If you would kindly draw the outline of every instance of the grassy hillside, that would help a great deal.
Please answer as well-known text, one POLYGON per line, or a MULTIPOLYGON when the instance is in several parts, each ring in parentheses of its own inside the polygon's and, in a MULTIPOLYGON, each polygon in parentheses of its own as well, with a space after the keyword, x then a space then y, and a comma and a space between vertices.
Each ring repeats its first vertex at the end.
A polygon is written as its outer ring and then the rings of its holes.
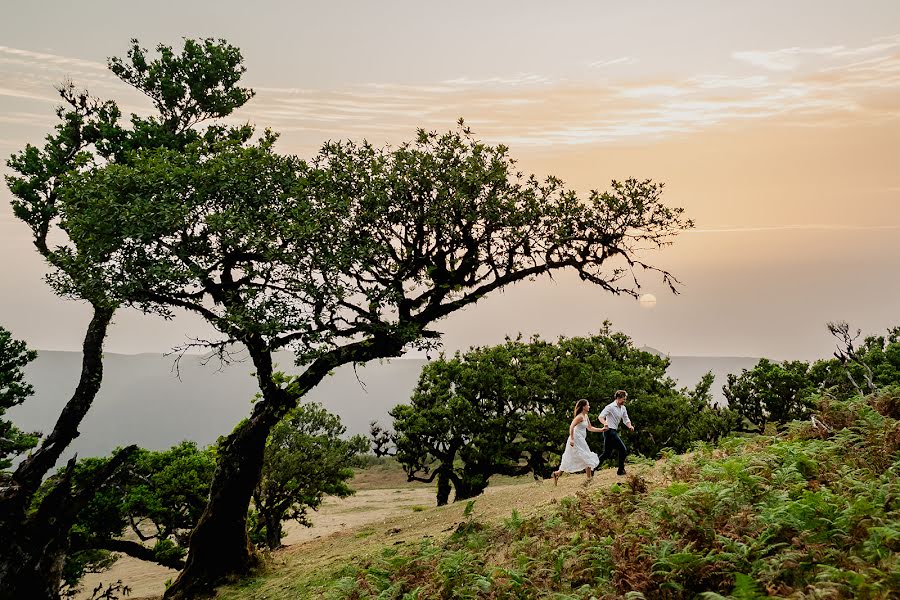
POLYGON ((406 516, 296 546, 273 556, 267 571, 219 594, 224 599, 363 598, 614 598, 639 593, 648 598, 736 597, 893 598, 900 587, 900 423, 900 392, 872 398, 822 404, 820 415, 831 431, 809 422, 794 423, 787 431, 766 436, 732 439, 717 447, 702 447, 688 457, 669 457, 655 465, 633 466, 629 477, 616 479, 611 469, 601 471, 590 486, 582 489, 580 477, 567 477, 557 489, 545 482, 491 488, 467 510, 463 504, 424 509, 417 507, 406 516))

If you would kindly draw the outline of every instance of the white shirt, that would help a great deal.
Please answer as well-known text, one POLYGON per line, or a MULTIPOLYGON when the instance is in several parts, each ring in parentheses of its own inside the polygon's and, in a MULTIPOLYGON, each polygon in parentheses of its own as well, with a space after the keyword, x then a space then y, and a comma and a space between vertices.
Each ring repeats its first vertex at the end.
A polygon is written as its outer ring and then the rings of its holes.
POLYGON ((601 411, 600 416, 601 418, 605 419, 607 425, 610 429, 617 430, 623 421, 626 425, 632 425, 629 416, 628 418, 627 410, 624 404, 620 406, 614 401, 609 404, 601 411))

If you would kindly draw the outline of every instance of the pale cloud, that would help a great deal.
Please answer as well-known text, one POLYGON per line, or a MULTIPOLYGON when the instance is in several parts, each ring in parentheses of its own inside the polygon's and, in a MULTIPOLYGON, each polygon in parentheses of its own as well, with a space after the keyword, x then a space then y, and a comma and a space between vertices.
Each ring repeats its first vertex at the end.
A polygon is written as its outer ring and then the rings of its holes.
POLYGON ((58 94, 46 93, 42 94, 36 91, 33 91, 24 86, 20 86, 16 87, 10 86, 0 86, 0 96, 22 99, 33 100, 44 102, 56 102, 59 98, 58 94))
POLYGON ((692 85, 702 89, 727 89, 731 88, 750 89, 760 89, 773 85, 769 77, 763 75, 745 76, 713 75, 705 75, 692 78, 687 81, 692 85))
POLYGON ((621 91, 622 96, 634 98, 649 97, 671 97, 682 96, 688 94, 689 90, 671 85, 650 85, 627 88, 621 91))
POLYGON ((549 78, 536 74, 520 74, 510 77, 495 77, 480 79, 473 79, 465 77, 461 77, 443 81, 442 83, 455 87, 470 88, 514 87, 522 86, 545 85, 553 83, 549 78))
POLYGON ((795 56, 797 49, 784 49, 776 51, 741 51, 732 53, 732 57, 738 60, 755 66, 774 71, 788 71, 792 70, 797 66, 796 61, 791 59, 795 56))
POLYGON ((20 59, 31 64, 36 64, 53 65, 68 68, 75 67, 103 72, 106 73, 107 65, 104 63, 47 53, 43 53, 0 45, 0 54, 20 59))
POLYGON ((625 65, 634 64, 638 62, 636 58, 628 56, 624 56, 613 59, 593 61, 588 64, 589 67, 594 68, 600 68, 617 65, 625 65))
MULTIPOLYGON (((481 137, 490 141, 529 146, 604 144, 646 142, 729 124, 776 118, 796 126, 842 126, 851 120, 876 121, 900 116, 900 37, 894 36, 854 48, 841 45, 738 52, 731 55, 746 64, 765 67, 768 73, 748 72, 700 74, 680 79, 599 81, 593 72, 584 77, 554 80, 534 72, 484 78, 460 77, 419 84, 376 82, 326 90, 291 87, 253 86, 258 95, 229 122, 251 122, 283 132, 290 149, 312 150, 324 139, 352 138, 394 143, 404 140, 417 128, 444 130, 463 116, 481 137), (817 59, 817 69, 794 70, 792 63, 801 59, 817 59)), ((146 99, 117 80, 102 63, 0 46, 0 63, 10 66, 0 76, 0 122, 27 127, 48 127, 52 120, 44 103, 59 101, 54 88, 69 77, 99 96, 116 98, 126 112, 142 112, 150 106, 146 99)), ((627 64, 636 59, 625 56, 591 63, 592 67, 627 64)))
POLYGON ((900 36, 890 36, 881 38, 872 44, 856 47, 849 47, 842 45, 838 45, 823 47, 794 47, 771 50, 750 50, 733 52, 731 56, 736 60, 772 71, 792 71, 807 63, 814 63, 818 61, 830 61, 849 58, 854 59, 882 52, 895 51, 900 45, 900 36))

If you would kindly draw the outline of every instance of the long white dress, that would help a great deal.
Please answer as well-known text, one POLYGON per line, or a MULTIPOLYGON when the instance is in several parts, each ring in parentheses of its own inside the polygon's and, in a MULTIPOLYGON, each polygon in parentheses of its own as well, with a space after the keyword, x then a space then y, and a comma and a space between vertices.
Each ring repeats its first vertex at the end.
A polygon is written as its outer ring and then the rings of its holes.
POLYGON ((599 464, 599 458, 597 454, 591 451, 586 441, 587 425, 587 418, 582 418, 581 422, 575 426, 573 436, 575 445, 571 445, 567 438, 559 470, 568 473, 574 473, 582 471, 586 468, 595 469, 599 464))

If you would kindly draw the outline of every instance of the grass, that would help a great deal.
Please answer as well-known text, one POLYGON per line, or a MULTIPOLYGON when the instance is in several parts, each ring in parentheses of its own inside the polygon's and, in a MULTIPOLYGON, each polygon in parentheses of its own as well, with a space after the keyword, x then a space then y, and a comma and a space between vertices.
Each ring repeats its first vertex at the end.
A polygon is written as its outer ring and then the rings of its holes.
POLYGON ((579 478, 565 478, 558 489, 549 484, 494 487, 472 504, 426 509, 377 526, 366 536, 335 535, 278 555, 258 578, 221 591, 220 598, 285 600, 289 598, 378 599, 451 598, 707 598, 894 598, 900 581, 900 395, 890 393, 874 398, 822 403, 820 415, 834 430, 826 433, 807 422, 794 422, 786 432, 774 435, 728 439, 716 447, 701 445, 689 456, 672 456, 657 464, 632 466, 629 477, 616 479, 609 470, 599 473, 591 486, 582 491, 579 478))

